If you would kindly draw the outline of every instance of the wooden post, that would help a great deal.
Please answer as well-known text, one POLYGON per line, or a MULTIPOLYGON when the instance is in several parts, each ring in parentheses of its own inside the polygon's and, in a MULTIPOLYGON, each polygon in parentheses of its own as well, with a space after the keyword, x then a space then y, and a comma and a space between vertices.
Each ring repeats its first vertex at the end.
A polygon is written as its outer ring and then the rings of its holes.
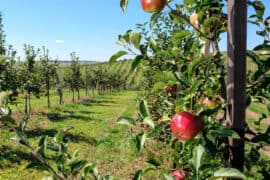
POLYGON ((246 67, 246 61, 247 27, 247 0, 228 0, 228 65, 227 93, 227 125, 231 128, 238 133, 241 138, 237 139, 229 138, 229 153, 227 161, 229 167, 236 168, 243 172, 244 156, 244 140, 245 112, 246 108, 245 99, 245 89, 246 67))

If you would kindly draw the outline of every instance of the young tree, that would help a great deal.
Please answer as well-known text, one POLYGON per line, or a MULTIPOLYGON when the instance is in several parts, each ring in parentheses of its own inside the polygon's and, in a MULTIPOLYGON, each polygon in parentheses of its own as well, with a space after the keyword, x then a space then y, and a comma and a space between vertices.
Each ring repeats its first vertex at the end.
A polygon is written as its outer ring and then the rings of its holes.
POLYGON ((57 61, 51 62, 49 56, 49 50, 44 47, 43 47, 42 51, 43 51, 41 56, 40 57, 40 70, 42 78, 42 80, 45 85, 46 93, 45 93, 47 97, 47 105, 49 109, 50 107, 50 92, 51 84, 53 80, 56 80, 57 69, 58 65, 59 65, 57 61))
POLYGON ((75 97, 75 91, 77 91, 77 98, 80 99, 80 89, 82 86, 82 81, 80 67, 79 61, 79 57, 76 56, 75 52, 73 52, 69 55, 71 55, 71 62, 68 73, 65 77, 64 80, 66 83, 70 88, 72 92, 73 96, 72 100, 74 103, 75 97))
POLYGON ((38 73, 35 60, 39 53, 39 49, 37 50, 35 50, 34 46, 28 45, 25 44, 24 46, 25 58, 26 58, 24 63, 20 72, 21 80, 23 85, 23 89, 25 92, 25 111, 28 115, 30 113, 31 107, 30 98, 31 100, 31 93, 32 93, 37 97, 39 97, 39 95, 41 87, 41 78, 38 73))

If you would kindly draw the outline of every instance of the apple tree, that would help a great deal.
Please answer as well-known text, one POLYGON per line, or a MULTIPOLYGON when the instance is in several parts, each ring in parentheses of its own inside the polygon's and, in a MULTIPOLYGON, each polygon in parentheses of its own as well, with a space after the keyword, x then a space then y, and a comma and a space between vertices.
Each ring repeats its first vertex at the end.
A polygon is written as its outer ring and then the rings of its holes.
POLYGON ((25 111, 28 115, 29 114, 31 110, 31 94, 33 94, 37 97, 39 97, 41 89, 42 84, 41 79, 41 75, 39 74, 38 67, 36 64, 36 59, 40 51, 38 48, 37 50, 31 45, 26 45, 25 43, 24 48, 25 56, 25 60, 20 67, 20 72, 19 70, 20 75, 20 79, 22 83, 22 88, 25 93, 25 111))
POLYGON ((69 71, 64 78, 65 83, 68 85, 72 92, 73 96, 72 100, 74 103, 75 97, 75 91, 77 91, 77 98, 80 99, 80 89, 82 86, 82 82, 81 71, 79 62, 79 58, 80 57, 76 56, 75 52, 73 52, 70 54, 71 58, 71 63, 69 69, 69 71))
POLYGON ((52 84, 56 79, 58 63, 57 61, 51 61, 49 57, 49 50, 44 47, 42 49, 42 53, 43 53, 40 57, 39 66, 41 67, 39 67, 42 79, 42 81, 45 86, 45 94, 47 97, 47 105, 49 109, 50 107, 50 89, 52 84))
MULTIPOLYGON (((226 177, 245 179, 245 176, 240 171, 244 170, 245 175, 251 177, 255 174, 263 178, 269 177, 269 166, 259 166, 263 164, 267 164, 267 160, 260 158, 259 150, 264 146, 257 146, 265 143, 269 145, 269 127, 265 131, 255 132, 247 123, 243 134, 230 128, 227 118, 230 108, 228 108, 227 90, 228 86, 226 78, 231 76, 231 70, 224 66, 227 61, 227 55, 220 51, 219 44, 223 34, 228 31, 229 24, 228 17, 232 18, 232 14, 226 15, 227 0, 202 1, 188 0, 183 2, 167 1, 168 12, 160 11, 165 7, 152 9, 146 3, 152 3, 152 6, 160 7, 162 0, 155 0, 149 1, 141 0, 142 8, 148 12, 153 12, 149 22, 138 25, 137 30, 129 30, 124 35, 120 35, 118 41, 125 49, 112 56, 111 61, 115 61, 122 56, 128 54, 136 54, 133 63, 133 69, 140 68, 144 73, 144 91, 142 99, 139 104, 139 124, 144 124, 141 133, 135 137, 138 144, 138 150, 142 150, 149 139, 155 139, 171 147, 170 157, 172 166, 160 163, 158 159, 151 157, 147 162, 153 165, 148 169, 136 171, 135 177, 139 179, 150 170, 159 172, 163 169, 168 169, 167 174, 163 172, 161 176, 170 179, 172 175, 184 170, 186 177, 200 179, 226 177), (231 139, 245 140, 247 149, 245 153, 245 167, 236 167, 240 170, 229 167, 228 160, 231 154, 229 146, 231 139), (202 128, 195 124, 199 121, 203 124, 202 128), (179 137, 192 136, 187 140, 179 137), (252 169, 252 166, 261 167, 256 170, 252 169), (171 136, 171 129, 175 136, 171 136), (182 114, 193 114, 187 116, 182 114), (199 129, 200 133, 196 134, 199 129)), ((245 2, 254 9, 254 14, 250 15, 249 22, 256 25, 261 29, 257 31, 258 35, 262 36, 266 39, 262 44, 247 52, 250 62, 256 64, 255 68, 245 73, 246 85, 246 99, 245 110, 253 102, 257 102, 269 108, 269 27, 269 18, 264 13, 265 7, 260 0, 245 2)), ((128 0, 121 0, 120 5, 124 11, 128 4, 128 0)), ((129 120, 119 118, 120 124, 129 120)), ((128 123, 131 127, 135 123, 128 123)), ((262 115, 263 120, 267 115, 262 115)))

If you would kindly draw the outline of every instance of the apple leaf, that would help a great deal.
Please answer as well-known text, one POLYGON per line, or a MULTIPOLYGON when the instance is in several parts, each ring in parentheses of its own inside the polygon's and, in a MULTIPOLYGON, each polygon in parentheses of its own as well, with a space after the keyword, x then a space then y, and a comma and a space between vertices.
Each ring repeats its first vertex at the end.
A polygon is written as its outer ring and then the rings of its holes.
POLYGON ((91 173, 92 173, 97 180, 98 176, 98 172, 96 168, 95 170, 96 166, 97 165, 90 163, 88 165, 87 163, 84 167, 82 175, 83 178, 88 179, 85 177, 88 177, 88 174, 91 173), (95 173, 96 171, 96 175, 95 173))
POLYGON ((131 70, 134 71, 138 66, 143 58, 143 56, 141 55, 139 55, 135 57, 132 63, 132 65, 131 70))
POLYGON ((120 117, 117 121, 118 124, 126 125, 131 126, 135 125, 135 121, 131 118, 127 117, 120 117))
POLYGON ((198 175, 200 166, 201 166, 201 163, 202 157, 205 151, 205 149, 202 145, 198 145, 198 146, 194 148, 193 152, 193 156, 191 160, 191 162, 194 167, 196 171, 196 175, 198 175))
POLYGON ((147 102, 145 100, 141 100, 141 102, 139 104, 139 111, 141 115, 143 118, 150 117, 150 115, 147 102))
POLYGON ((266 134, 261 134, 257 135, 250 140, 255 143, 261 142, 259 143, 265 143, 269 145, 270 143, 270 136, 266 134))
POLYGON ((121 7, 123 12, 125 12, 128 4, 128 0, 120 0, 120 7, 121 7))
POLYGON ((37 152, 44 158, 46 158, 47 144, 47 136, 42 136, 39 142, 39 143, 38 151, 37 152))
POLYGON ((125 51, 119 51, 112 56, 111 57, 109 61, 110 64, 116 62, 118 58, 119 58, 123 56, 129 54, 125 51))
POLYGON ((26 126, 28 122, 29 116, 30 115, 24 115, 19 124, 19 126, 18 131, 23 132, 24 132, 26 126))
POLYGON ((141 180, 142 178, 143 170, 138 170, 135 174, 133 178, 133 180, 141 180))
POLYGON ((9 96, 13 93, 10 91, 3 91, 5 92, 0 92, 0 108, 3 107, 1 108, 6 107, 7 101, 8 103, 9 96))
POLYGON ((187 37, 191 35, 191 32, 188 30, 184 30, 180 31, 176 33, 173 35, 173 39, 174 41, 179 43, 182 39, 187 37))
POLYGON ((160 12, 156 13, 155 13, 151 16, 150 21, 150 29, 152 29, 156 23, 161 14, 160 12))
POLYGON ((236 169, 232 168, 221 168, 215 172, 214 173, 214 177, 215 179, 222 178, 231 178, 246 179, 245 175, 243 173, 236 169))
POLYGON ((148 116, 149 117, 145 117, 143 120, 143 123, 148 125, 153 129, 155 129, 155 124, 152 119, 148 116))
POLYGON ((264 4, 260 1, 257 0, 252 3, 252 4, 255 10, 258 17, 259 18, 261 19, 262 18, 264 14, 265 8, 264 4))
POLYGON ((9 58, 7 56, 0 56, 0 64, 2 64, 9 58))
POLYGON ((136 146, 138 151, 141 152, 144 148, 145 142, 147 138, 147 134, 145 133, 141 133, 137 135, 136 136, 136 146))
POLYGON ((87 165, 87 161, 85 160, 76 160, 72 162, 71 162, 69 166, 70 166, 72 174, 75 175, 79 174, 82 169, 87 165))
POLYGON ((225 137, 229 137, 227 136, 238 139, 240 138, 238 134, 236 132, 229 128, 225 127, 221 126, 223 127, 219 127, 217 128, 213 131, 214 133, 215 134, 219 136, 225 137))
POLYGON ((164 176, 165 180, 174 180, 174 177, 170 175, 166 174, 162 175, 164 176))
POLYGON ((130 37, 130 41, 135 48, 140 49, 140 45, 141 39, 142 37, 140 33, 136 33, 135 31, 130 31, 129 34, 130 37))

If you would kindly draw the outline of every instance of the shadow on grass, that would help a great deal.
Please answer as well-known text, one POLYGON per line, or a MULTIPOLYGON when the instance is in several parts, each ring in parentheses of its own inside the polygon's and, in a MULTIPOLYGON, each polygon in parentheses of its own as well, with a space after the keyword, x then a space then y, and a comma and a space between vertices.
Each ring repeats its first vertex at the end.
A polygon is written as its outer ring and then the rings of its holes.
POLYGON ((14 164, 21 164, 23 160, 29 162, 28 166, 25 168, 30 168, 43 169, 44 171, 44 168, 42 168, 39 162, 32 156, 30 152, 25 152, 19 149, 15 149, 9 146, 4 146, 0 147, 0 169, 5 169, 9 168, 14 167, 14 164))
MULTIPOLYGON (((88 137, 83 134, 75 134, 70 132, 66 132, 65 135, 67 137, 68 137, 70 141, 76 143, 80 142, 84 142, 93 146, 97 146, 98 145, 98 141, 94 138, 92 137, 88 137)), ((57 130, 55 129, 42 129, 38 128, 36 129, 30 130, 26 132, 27 137, 31 138, 36 137, 46 136, 53 137, 57 132, 57 130)))
POLYGON ((89 99, 85 100, 79 103, 85 106, 108 106, 117 105, 118 103, 117 101, 109 100, 98 100, 92 99, 89 99), (106 105, 109 104, 111 105, 106 105))
MULTIPOLYGON (((53 122, 59 122, 67 120, 69 120, 73 119, 83 121, 87 121, 87 122, 96 120, 98 121, 102 119, 98 119, 88 116, 78 115, 74 115, 73 112, 69 113, 63 113, 63 114, 59 112, 49 112, 51 113, 47 113, 46 115, 48 119, 49 120, 53 122)), ((90 112, 89 114, 91 114, 90 112)))

